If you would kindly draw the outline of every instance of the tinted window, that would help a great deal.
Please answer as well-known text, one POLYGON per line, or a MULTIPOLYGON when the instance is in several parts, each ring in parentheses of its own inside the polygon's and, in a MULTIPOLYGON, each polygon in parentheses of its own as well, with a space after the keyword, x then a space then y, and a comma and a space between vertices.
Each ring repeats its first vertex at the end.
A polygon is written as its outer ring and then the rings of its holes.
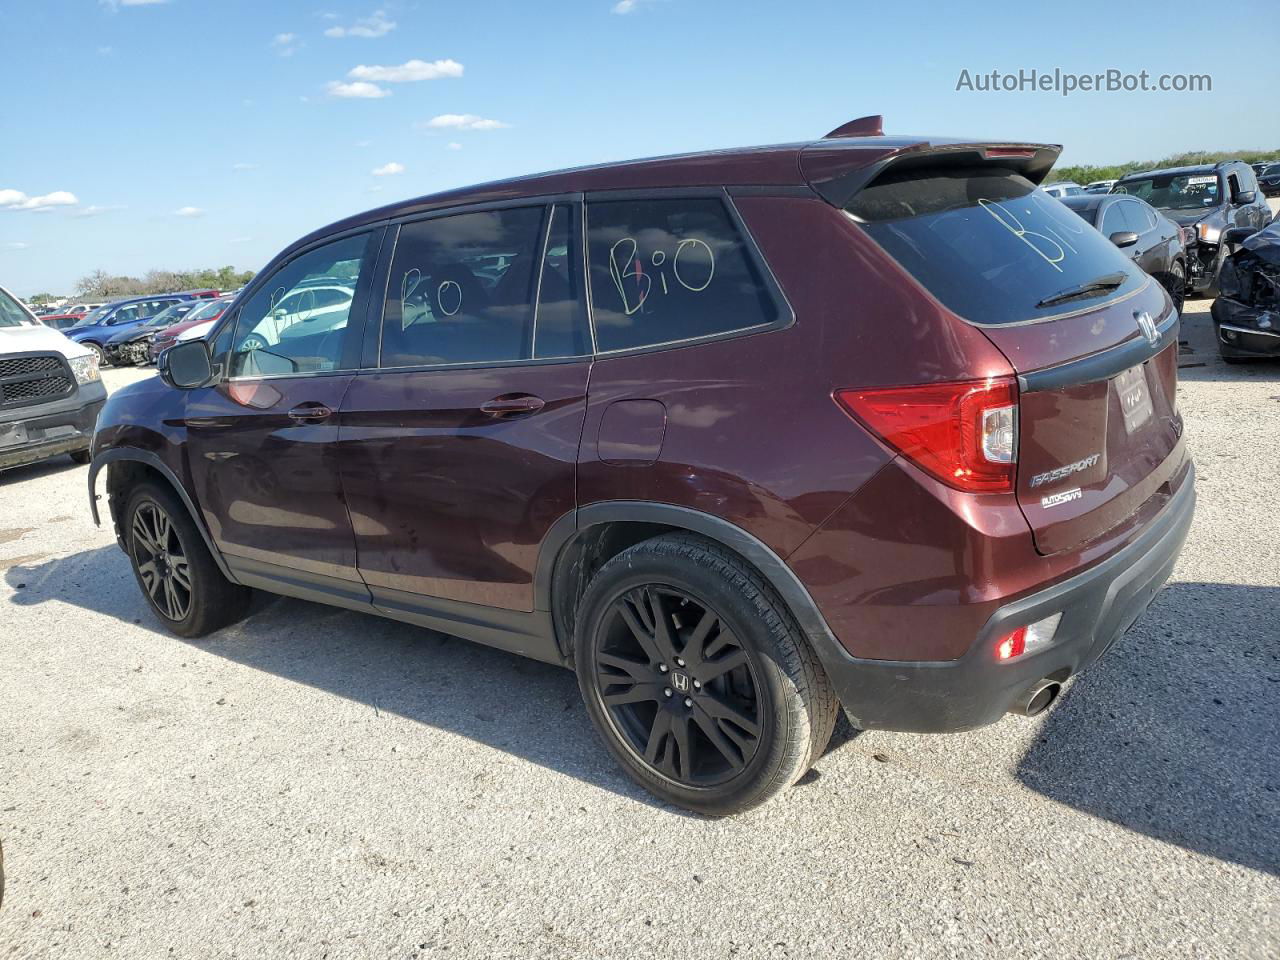
POLYGON ((1099 229, 1102 234, 1108 238, 1114 233, 1131 229, 1126 223, 1122 208, 1124 204, 1117 202, 1109 205, 1103 213, 1103 219, 1099 229))
POLYGON ((1121 229, 1141 234, 1150 229, 1150 225, 1141 206, 1135 201, 1123 200, 1114 205, 1120 210, 1124 224, 1121 229))
POLYGON ((453 215, 404 225, 401 229, 391 269, 383 321, 382 366, 484 363, 528 359, 533 355, 533 320, 537 259, 543 235, 545 208, 540 206, 453 215))
POLYGON ((1018 322, 1080 308, 1090 301, 1128 294, 1146 282, 1145 275, 1099 232, 1014 172, 985 167, 889 172, 855 195, 847 210, 861 221, 872 238, 950 309, 973 323, 991 324, 1018 322), (1115 274, 1123 274, 1121 286, 1063 303, 1041 303, 1075 287, 1115 274))
POLYGON ((587 211, 592 307, 598 350, 609 351, 661 344, 758 327, 776 321, 778 311, 725 205, 714 197, 591 202, 587 211))
POLYGON ((543 256, 534 331, 534 358, 549 358, 583 356, 591 352, 582 301, 580 232, 575 226, 572 206, 556 205, 548 229, 546 249, 543 256))
MULTIPOLYGON (((312 250, 288 262, 260 286, 239 312, 230 367, 232 376, 286 375, 339 369, 343 362, 351 307, 360 275, 369 269, 369 234, 345 238, 312 250), (344 294, 339 303, 323 304, 319 293, 334 290, 344 294)), ((210 301, 210 309, 215 312, 221 307, 210 301)))

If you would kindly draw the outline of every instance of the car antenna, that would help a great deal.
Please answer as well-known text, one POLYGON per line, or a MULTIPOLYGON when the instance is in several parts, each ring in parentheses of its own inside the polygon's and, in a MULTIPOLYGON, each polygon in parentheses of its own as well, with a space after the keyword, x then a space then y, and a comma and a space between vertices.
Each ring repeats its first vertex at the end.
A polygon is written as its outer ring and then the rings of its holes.
POLYGON ((830 139, 854 137, 864 137, 883 136, 883 115, 870 115, 850 121, 838 127, 825 135, 822 139, 830 139))

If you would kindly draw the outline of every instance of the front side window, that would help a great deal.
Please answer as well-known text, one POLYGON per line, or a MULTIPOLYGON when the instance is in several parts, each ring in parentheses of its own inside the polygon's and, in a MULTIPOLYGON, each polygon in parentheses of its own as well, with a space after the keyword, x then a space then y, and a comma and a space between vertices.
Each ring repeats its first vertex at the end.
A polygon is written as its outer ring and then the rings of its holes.
POLYGON ((723 202, 717 197, 591 201, 587 206, 588 244, 593 319, 598 350, 605 352, 666 344, 765 326, 778 320, 779 312, 743 238, 723 202))
POLYGON ((7 294, 0 289, 0 327, 15 327, 29 324, 30 320, 25 311, 7 294))
POLYGON ((352 305, 360 276, 370 269, 370 234, 358 234, 312 249, 288 262, 260 286, 239 312, 229 363, 230 375, 242 377, 302 374, 332 371, 342 367, 352 305))
POLYGON ((381 366, 388 367, 452 364, 474 364, 531 359, 534 354, 534 305, 539 274, 537 259, 543 240, 546 207, 536 206, 457 214, 404 225, 401 229, 391 267, 383 319, 381 366))

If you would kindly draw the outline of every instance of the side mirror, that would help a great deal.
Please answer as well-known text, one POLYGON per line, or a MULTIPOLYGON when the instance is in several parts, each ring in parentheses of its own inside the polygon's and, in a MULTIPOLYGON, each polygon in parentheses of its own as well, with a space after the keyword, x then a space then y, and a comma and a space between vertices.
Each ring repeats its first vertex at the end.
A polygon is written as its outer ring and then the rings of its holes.
POLYGON ((1129 247, 1134 245, 1139 241, 1139 236, 1136 232, 1130 231, 1119 231, 1111 234, 1109 239, 1116 247, 1121 248, 1129 247))
POLYGON ((1236 194, 1235 201, 1236 205, 1245 205, 1253 203, 1256 198, 1256 191, 1244 191, 1236 194))
POLYGON ((176 344, 161 353, 157 361, 159 375, 166 384, 179 389, 195 389, 208 383, 214 378, 214 368, 208 345, 204 340, 193 340, 176 344))

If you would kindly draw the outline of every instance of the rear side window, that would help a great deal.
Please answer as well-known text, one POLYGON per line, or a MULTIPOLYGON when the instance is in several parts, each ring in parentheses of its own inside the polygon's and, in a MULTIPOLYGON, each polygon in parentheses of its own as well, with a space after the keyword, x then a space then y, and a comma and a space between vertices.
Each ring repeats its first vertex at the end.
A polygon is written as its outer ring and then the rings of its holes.
POLYGON ((1101 233, 1021 176, 1007 169, 961 167, 929 170, 890 171, 855 195, 846 211, 860 221, 871 237, 949 309, 975 324, 1005 324, 1045 318, 1080 309, 1135 291, 1147 282, 1145 275, 1101 233), (1071 292, 1087 285, 1090 291, 1073 297, 1071 292))
POLYGON ((644 199, 588 202, 587 208, 588 248, 593 317, 598 351, 605 352, 660 345, 765 326, 778 320, 778 309, 734 221, 720 198, 644 199))
POLYGON ((534 343, 533 314, 539 273, 538 255, 544 238, 546 207, 538 206, 449 215, 402 226, 391 268, 383 320, 381 366, 388 367, 423 365, 489 363, 533 358, 534 343))

